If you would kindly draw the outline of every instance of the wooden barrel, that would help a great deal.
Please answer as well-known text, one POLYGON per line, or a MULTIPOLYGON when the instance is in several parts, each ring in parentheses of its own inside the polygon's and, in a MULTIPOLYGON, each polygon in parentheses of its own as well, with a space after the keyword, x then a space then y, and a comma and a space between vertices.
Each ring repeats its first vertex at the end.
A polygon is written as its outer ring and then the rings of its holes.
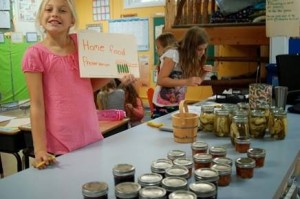
POLYGON ((175 142, 184 143, 191 143, 195 141, 196 140, 199 123, 199 115, 194 113, 189 113, 188 110, 187 104, 185 100, 184 100, 180 102, 179 107, 179 113, 176 113, 172 115, 172 121, 174 140, 175 142))

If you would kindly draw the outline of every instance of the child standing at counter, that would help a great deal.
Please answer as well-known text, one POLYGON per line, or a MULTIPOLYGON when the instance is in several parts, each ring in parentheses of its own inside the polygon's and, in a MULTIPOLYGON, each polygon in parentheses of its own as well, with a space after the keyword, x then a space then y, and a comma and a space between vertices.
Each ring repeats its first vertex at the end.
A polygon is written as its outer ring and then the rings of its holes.
POLYGON ((199 86, 207 74, 207 73, 211 71, 211 66, 205 65, 206 59, 206 50, 208 43, 208 37, 205 31, 198 27, 191 27, 186 33, 184 38, 178 45, 174 36, 170 33, 164 33, 156 39, 158 54, 160 54, 160 69, 158 75, 157 86, 154 91, 153 102, 155 105, 155 109, 152 118, 156 118, 174 111, 178 110, 179 102, 185 98, 186 88, 188 86, 199 86))
MULTIPOLYGON (((31 105, 30 114, 33 141, 34 145, 35 165, 39 165, 42 162, 46 163, 39 168, 44 168, 55 160, 51 159, 51 154, 58 155, 64 154, 92 143, 103 139, 99 126, 93 95, 93 92, 108 83, 112 79, 100 79, 80 78, 79 69, 77 39, 76 34, 69 34, 71 28, 76 27, 77 21, 73 0, 43 0, 37 14, 37 25, 42 27, 44 35, 44 40, 28 48, 23 58, 22 67, 29 92, 31 105)), ((127 75, 122 80, 124 84, 130 83, 135 80, 132 75, 127 75)))

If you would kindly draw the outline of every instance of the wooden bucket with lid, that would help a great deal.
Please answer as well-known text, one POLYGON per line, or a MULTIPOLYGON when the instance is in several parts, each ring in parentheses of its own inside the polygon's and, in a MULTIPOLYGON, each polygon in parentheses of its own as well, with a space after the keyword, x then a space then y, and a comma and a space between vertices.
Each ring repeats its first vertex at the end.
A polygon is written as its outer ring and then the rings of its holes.
POLYGON ((187 101, 183 100, 182 100, 179 105, 179 113, 174 113, 172 116, 172 121, 174 140, 175 142, 184 143, 191 143, 195 141, 196 141, 198 128, 199 124, 199 115, 194 113, 190 113, 188 112, 187 101))

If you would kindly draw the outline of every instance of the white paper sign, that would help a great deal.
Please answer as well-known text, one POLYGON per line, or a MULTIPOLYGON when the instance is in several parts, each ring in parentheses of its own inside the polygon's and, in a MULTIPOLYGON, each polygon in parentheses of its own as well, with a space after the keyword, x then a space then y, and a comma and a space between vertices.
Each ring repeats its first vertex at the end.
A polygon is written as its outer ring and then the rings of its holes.
POLYGON ((113 78, 117 78, 121 77, 126 74, 133 74, 136 78, 140 77, 139 69, 138 54, 136 42, 134 35, 125 34, 109 33, 100 33, 88 31, 78 32, 79 59, 80 73, 80 77, 94 77, 113 78))

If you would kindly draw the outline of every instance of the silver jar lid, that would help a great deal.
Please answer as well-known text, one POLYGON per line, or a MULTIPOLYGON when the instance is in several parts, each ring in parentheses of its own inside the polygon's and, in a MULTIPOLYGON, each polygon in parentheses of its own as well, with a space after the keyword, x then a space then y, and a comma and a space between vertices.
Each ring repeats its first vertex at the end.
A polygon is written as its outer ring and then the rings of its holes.
POLYGON ((139 192, 141 188, 140 184, 133 182, 124 182, 117 184, 115 187, 115 193, 116 197, 123 198, 132 198, 137 197, 139 196, 139 192))
POLYGON ((172 192, 178 190, 183 190, 181 189, 186 190, 187 188, 187 183, 188 183, 186 179, 181 177, 167 177, 162 180, 162 187, 166 189, 167 191, 172 192))
POLYGON ((264 149, 260 148, 252 148, 248 149, 247 153, 248 157, 257 157, 255 158, 261 157, 265 157, 266 153, 266 151, 264 149))
POLYGON ((196 182, 197 181, 204 181, 213 182, 218 180, 219 179, 219 175, 217 171, 210 168, 199 168, 201 169, 196 169, 194 172, 196 182))
POLYGON ((118 164, 114 166, 113 169, 113 174, 117 176, 122 176, 131 175, 135 173, 135 167, 133 165, 129 164, 118 164))
POLYGON ((173 162, 171 160, 164 158, 160 158, 162 159, 157 159, 157 160, 152 162, 151 167, 151 171, 154 173, 160 173, 164 174, 166 169, 171 167, 173 166, 173 162))
POLYGON ((139 192, 139 199, 165 199, 166 194, 166 190, 164 188, 157 186, 149 186, 147 187, 141 188, 139 192))
POLYGON ((174 165, 185 166, 186 168, 190 168, 193 167, 193 160, 189 158, 178 158, 174 160, 173 163, 174 165))
POLYGON ((213 159, 213 164, 226 164, 232 166, 232 162, 233 162, 231 158, 225 157, 217 157, 213 159))
POLYGON ((224 164, 215 164, 210 168, 217 171, 219 175, 219 176, 224 175, 226 175, 231 174, 232 170, 232 167, 230 165, 224 164))
POLYGON ((108 186, 105 182, 101 182, 93 181, 94 182, 89 182, 83 185, 82 186, 82 192, 83 196, 88 197, 98 197, 106 195, 108 192, 108 186))
POLYGON ((197 153, 199 154, 196 154, 193 156, 194 162, 207 163, 212 162, 212 158, 213 158, 211 154, 197 153))
POLYGON ((185 166, 173 165, 173 166, 167 169, 166 170, 166 174, 165 172, 166 177, 182 177, 187 179, 189 176, 189 171, 185 166))
POLYGON ((209 153, 213 155, 226 155, 227 153, 227 151, 225 147, 217 146, 213 146, 209 148, 209 153))
POLYGON ((181 150, 172 150, 170 151, 169 151, 167 155, 168 159, 173 160, 175 160, 177 158, 184 157, 186 156, 186 152, 181 150))
POLYGON ((172 192, 169 196, 169 199, 197 199, 197 198, 196 194, 190 191, 180 190, 172 192))
POLYGON ((208 148, 208 144, 206 142, 202 141, 196 141, 191 144, 191 148, 194 150, 207 150, 208 148))
POLYGON ((149 186, 160 186, 161 182, 163 178, 162 175, 161 175, 157 173, 147 173, 142 175, 138 178, 138 182, 142 187, 149 186))
POLYGON ((235 162, 237 167, 242 168, 254 168, 256 165, 256 163, 254 159, 246 157, 242 157, 237 159, 236 160, 235 162))
POLYGON ((205 182, 193 182, 189 184, 189 190, 195 193, 197 196, 198 197, 202 198, 211 197, 215 196, 217 192, 216 187, 213 183, 205 182))

